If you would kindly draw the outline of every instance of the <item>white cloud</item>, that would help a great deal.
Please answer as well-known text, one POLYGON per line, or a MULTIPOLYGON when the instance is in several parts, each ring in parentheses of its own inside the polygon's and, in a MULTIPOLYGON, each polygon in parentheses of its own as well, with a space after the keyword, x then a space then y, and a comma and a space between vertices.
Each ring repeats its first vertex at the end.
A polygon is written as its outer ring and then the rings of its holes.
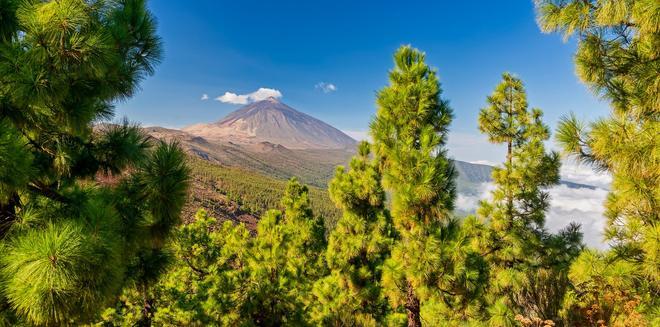
POLYGON ((259 101, 265 100, 271 97, 276 98, 281 98, 282 94, 279 90, 268 88, 259 88, 258 90, 248 94, 240 95, 235 93, 229 92, 225 92, 225 94, 214 99, 224 103, 239 104, 246 104, 259 101))
POLYGON ((248 95, 249 100, 252 102, 260 101, 265 100, 271 97, 276 98, 280 98, 282 97, 282 93, 278 90, 269 88, 259 88, 258 90, 248 95))
POLYGON ((456 200, 456 208, 467 212, 471 212, 475 210, 481 200, 490 200, 492 196, 491 193, 495 188, 494 184, 490 182, 486 182, 488 183, 483 183, 478 186, 476 192, 471 194, 461 193, 458 194, 456 200))
POLYGON ((597 172, 587 165, 577 163, 571 160, 563 160, 560 172, 563 180, 569 181, 577 183, 591 185, 605 189, 609 189, 609 186, 612 180, 611 175, 605 172, 597 172))
POLYGON ((352 138, 358 141, 364 141, 362 140, 370 141, 370 138, 368 134, 368 131, 356 131, 346 130, 342 130, 342 132, 346 134, 352 138))
POLYGON ((570 188, 564 185, 560 185, 553 188, 549 191, 551 206, 546 218, 546 225, 550 231, 555 232, 563 228, 571 222, 579 223, 584 236, 584 240, 587 245, 603 249, 608 245, 604 243, 603 236, 606 221, 603 215, 604 211, 604 203, 607 197, 608 191, 604 189, 570 188))
POLYGON ((246 95, 238 95, 234 93, 228 92, 225 93, 225 94, 216 98, 215 100, 225 103, 238 104, 247 104, 248 102, 248 96, 246 95))
MULTIPOLYGON (((593 189, 583 188, 570 188, 565 185, 559 185, 549 190, 550 198, 550 208, 546 216, 546 226, 550 232, 557 232, 565 227, 572 222, 580 223, 585 243, 589 246, 603 249, 607 247, 607 244, 603 242, 603 234, 605 226, 604 209, 603 204, 608 194, 607 190, 600 188, 593 189)), ((478 186, 476 192, 471 194, 459 193, 456 200, 456 208, 468 212, 473 212, 477 207, 480 200, 487 200, 491 199, 491 191, 495 188, 494 184, 489 182, 478 186)))
POLYGON ((204 94, 201 96, 201 100, 204 101, 209 99, 209 98, 208 94, 204 94))
POLYGON ((337 90, 337 87, 333 84, 331 83, 321 82, 315 85, 316 90, 317 89, 319 89, 321 90, 325 93, 329 93, 333 92, 337 90))

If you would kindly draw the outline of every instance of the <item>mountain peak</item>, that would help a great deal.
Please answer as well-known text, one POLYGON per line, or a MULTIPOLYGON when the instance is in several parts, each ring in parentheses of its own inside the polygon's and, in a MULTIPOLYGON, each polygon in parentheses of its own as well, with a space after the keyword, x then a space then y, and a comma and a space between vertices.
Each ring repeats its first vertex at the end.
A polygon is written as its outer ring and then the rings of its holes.
POLYGON ((266 99, 261 101, 266 101, 272 103, 281 103, 281 102, 278 98, 271 96, 266 99))
POLYGON ((248 104, 229 114, 216 123, 194 125, 183 129, 188 133, 211 140, 249 144, 257 144, 263 142, 278 144, 290 149, 351 149, 355 147, 356 141, 337 129, 317 119, 299 111, 283 103, 275 97, 270 97, 264 100, 248 104))

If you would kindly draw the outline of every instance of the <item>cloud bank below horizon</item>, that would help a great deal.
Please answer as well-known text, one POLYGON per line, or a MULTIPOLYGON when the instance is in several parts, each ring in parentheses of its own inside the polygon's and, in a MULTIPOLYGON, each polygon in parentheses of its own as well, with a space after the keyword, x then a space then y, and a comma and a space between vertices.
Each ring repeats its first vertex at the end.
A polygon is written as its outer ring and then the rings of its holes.
MULTIPOLYGON (((608 175, 596 173, 585 167, 577 168, 566 163, 562 169, 562 179, 567 181, 595 186, 595 189, 583 188, 571 188, 565 185, 558 185, 548 190, 550 197, 550 208, 546 215, 546 226, 550 232, 556 232, 564 228, 571 222, 579 223, 584 237, 584 241, 588 246, 603 249, 608 247, 603 238, 606 221, 604 214, 604 205, 608 192, 607 188, 611 179, 608 175), (568 171, 574 174, 566 173, 568 171)), ((490 200, 491 192, 496 187, 492 182, 480 184, 475 194, 458 194, 456 201, 456 208, 468 212, 474 212, 478 206, 480 200, 490 200)))

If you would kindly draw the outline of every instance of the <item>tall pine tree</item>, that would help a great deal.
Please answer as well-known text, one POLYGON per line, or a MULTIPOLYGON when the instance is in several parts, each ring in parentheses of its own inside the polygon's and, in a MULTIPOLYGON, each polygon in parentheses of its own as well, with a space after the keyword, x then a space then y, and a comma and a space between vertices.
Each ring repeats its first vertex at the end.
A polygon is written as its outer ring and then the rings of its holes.
MULTIPOLYGON (((492 201, 482 201, 477 215, 486 225, 481 250, 490 267, 490 277, 488 298, 491 325, 513 326, 516 313, 542 319, 556 319, 560 307, 554 303, 551 309, 541 309, 551 305, 537 301, 545 297, 529 294, 536 287, 551 283, 563 271, 552 268, 566 268, 566 261, 570 262, 580 248, 581 237, 577 226, 571 226, 559 236, 549 235, 545 230, 545 213, 549 206, 547 188, 558 184, 560 163, 558 153, 546 153, 543 142, 550 137, 549 129, 542 123, 542 111, 536 108, 529 110, 523 83, 519 79, 505 72, 501 82, 487 99, 489 104, 479 113, 479 130, 487 135, 490 142, 506 145, 506 160, 503 166, 493 169, 493 179, 497 188, 492 192, 492 201), (573 256, 562 258, 558 249, 573 256)), ((561 299, 564 291, 559 290, 553 297, 561 299)))
MULTIPOLYGON (((633 301, 639 296, 646 305, 637 307, 651 319, 660 317, 660 250, 660 45, 660 4, 654 0, 614 1, 602 0, 576 1, 562 1, 540 0, 537 4, 539 25, 544 32, 562 32, 565 38, 575 36, 578 44, 575 60, 577 74, 596 94, 608 100, 612 108, 610 116, 587 124, 582 123, 573 115, 565 117, 560 123, 556 137, 566 154, 597 169, 608 171, 613 177, 609 195, 605 203, 608 222, 605 236, 614 250, 605 256, 593 256, 587 253, 584 262, 589 262, 595 257, 606 261, 606 265, 623 266, 613 261, 624 260, 636 266, 635 273, 626 275, 634 287, 617 290, 633 301)), ((615 314, 607 324, 618 318, 615 314)), ((617 312, 624 312, 620 306, 617 312)))
POLYGON ((383 185, 391 195, 391 211, 393 223, 398 236, 392 247, 391 256, 384 266, 383 283, 393 307, 404 307, 409 326, 421 326, 421 301, 431 297, 443 275, 442 228, 449 220, 453 209, 456 190, 454 178, 455 172, 452 162, 447 158, 444 147, 452 114, 447 102, 440 98, 440 86, 435 72, 424 63, 425 54, 409 46, 403 46, 394 54, 395 68, 389 73, 390 85, 379 91, 377 100, 378 110, 370 131, 374 143, 375 155, 383 175, 383 185))

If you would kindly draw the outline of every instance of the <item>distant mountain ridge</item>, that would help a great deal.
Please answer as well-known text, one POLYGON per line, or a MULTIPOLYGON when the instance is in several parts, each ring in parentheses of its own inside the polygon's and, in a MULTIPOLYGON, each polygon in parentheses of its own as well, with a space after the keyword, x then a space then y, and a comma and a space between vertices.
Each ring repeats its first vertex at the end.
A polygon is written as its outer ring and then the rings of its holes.
POLYGON ((206 124, 196 124, 182 129, 189 134, 202 137, 210 141, 230 141, 236 144, 256 144, 267 142, 280 145, 289 149, 353 149, 357 142, 349 136, 339 130, 320 120, 294 109, 275 98, 270 98, 249 104, 229 114, 218 122, 206 124))

